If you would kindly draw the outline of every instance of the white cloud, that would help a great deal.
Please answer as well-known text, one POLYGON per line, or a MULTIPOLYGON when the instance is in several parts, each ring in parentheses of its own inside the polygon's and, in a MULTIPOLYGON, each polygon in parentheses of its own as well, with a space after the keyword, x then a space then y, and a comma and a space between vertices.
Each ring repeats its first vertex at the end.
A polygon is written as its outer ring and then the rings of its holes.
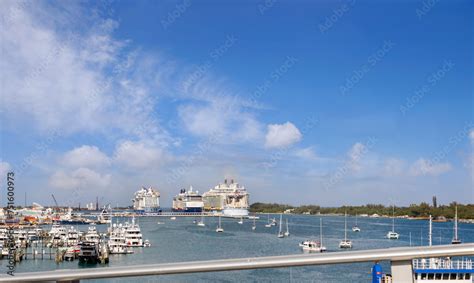
POLYGON ((164 150, 157 146, 146 142, 140 141, 139 142, 125 141, 118 145, 115 151, 114 157, 114 161, 123 166, 134 169, 155 169, 162 164, 169 160, 169 156, 164 152, 164 150))
POLYGON ((35 2, 30 5, 18 5, 16 1, 2 1, 1 17, 7 19, 0 30, 3 56, 0 62, 0 75, 2 79, 2 103, 0 103, 0 115, 7 125, 10 119, 17 128, 19 124, 30 125, 43 132, 53 129, 65 134, 80 132, 102 132, 117 130, 134 135, 145 133, 166 135, 154 121, 153 116, 155 103, 151 97, 150 89, 155 86, 154 76, 158 72, 150 73, 136 57, 134 52, 127 52, 127 41, 114 39, 112 35, 118 23, 110 19, 103 19, 76 3, 66 2, 50 5, 45 2, 35 2), (124 84, 124 78, 129 79, 128 83, 124 84), (68 34, 68 30, 78 31, 68 34), (141 128, 138 134, 136 128, 141 128))
POLYGON ((296 149, 294 153, 297 157, 308 160, 315 160, 318 158, 315 152, 314 151, 313 147, 306 147, 308 148, 296 149))
POLYGON ((440 175, 449 171, 451 171, 452 167, 450 163, 439 163, 433 164, 431 161, 421 158, 414 162, 410 168, 410 174, 414 176, 429 175, 436 176, 440 175))
POLYGON ((265 137, 265 147, 270 148, 279 148, 291 146, 291 145, 300 141, 302 137, 301 133, 295 125, 290 122, 287 122, 283 124, 271 124, 267 126, 267 133, 265 137))
POLYGON ((66 172, 61 170, 56 172, 51 176, 49 181, 50 185, 56 188, 69 189, 79 189, 83 190, 101 188, 105 188, 110 184, 111 178, 111 174, 102 175, 95 171, 88 168, 81 167, 77 169, 70 172, 66 172))
POLYGON ((469 138, 471 142, 471 143, 474 147, 474 129, 471 129, 469 134, 469 138))
POLYGON ((4 161, 1 161, 0 159, 0 178, 6 178, 6 174, 11 170, 11 167, 9 163, 4 161))
POLYGON ((109 164, 110 162, 109 158, 95 146, 84 145, 65 153, 61 159, 61 164, 71 167, 95 167, 109 164))

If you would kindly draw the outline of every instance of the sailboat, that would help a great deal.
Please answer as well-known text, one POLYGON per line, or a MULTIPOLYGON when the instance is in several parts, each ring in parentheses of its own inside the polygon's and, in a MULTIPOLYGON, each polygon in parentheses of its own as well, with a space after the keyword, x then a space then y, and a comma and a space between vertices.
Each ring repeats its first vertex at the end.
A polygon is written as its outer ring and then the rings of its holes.
POLYGON ((362 230, 358 227, 357 222, 357 213, 355 216, 355 226, 352 227, 352 231, 355 232, 359 232, 362 230))
POLYGON ((218 221, 218 227, 216 228, 216 232, 224 232, 224 230, 221 225, 221 216, 219 216, 218 221))
POLYGON ((271 228, 272 227, 272 223, 270 221, 270 217, 268 213, 268 223, 264 226, 267 228, 271 228))
POLYGON ((243 224, 243 218, 242 216, 238 222, 238 224, 243 224))
POLYGON ((321 252, 322 252, 326 251, 326 248, 323 244, 323 233, 322 222, 322 218, 320 218, 320 246, 321 252))
POLYGON ((344 240, 341 241, 339 245, 340 248, 352 248, 352 241, 348 239, 347 238, 347 211, 345 214, 345 223, 344 236, 344 240))
POLYGON ((389 239, 399 239, 399 234, 396 232, 395 231, 394 226, 395 228, 394 223, 395 218, 394 215, 394 207, 393 205, 393 209, 392 224, 392 230, 387 233, 386 237, 389 239))
POLYGON ((312 252, 322 252, 326 251, 326 247, 323 246, 322 241, 322 218, 320 218, 320 241, 312 240, 307 240, 300 243, 299 246, 302 247, 303 251, 312 252))
POLYGON ((254 216, 253 221, 253 223, 252 230, 256 230, 256 219, 254 216))
POLYGON ((287 220, 286 218, 286 232, 283 234, 287 237, 290 235, 289 230, 288 218, 287 220))
POLYGON ((283 232, 282 231, 282 216, 280 213, 280 218, 279 231, 277 237, 279 238, 283 238, 284 236, 283 232))
POLYGON ((461 244, 461 240, 458 237, 458 218, 457 211, 457 207, 456 205, 455 210, 454 228, 454 236, 451 243, 454 244, 461 244))
POLYGON ((201 215, 201 219, 197 224, 197 226, 204 227, 205 227, 204 218, 204 214, 201 215))

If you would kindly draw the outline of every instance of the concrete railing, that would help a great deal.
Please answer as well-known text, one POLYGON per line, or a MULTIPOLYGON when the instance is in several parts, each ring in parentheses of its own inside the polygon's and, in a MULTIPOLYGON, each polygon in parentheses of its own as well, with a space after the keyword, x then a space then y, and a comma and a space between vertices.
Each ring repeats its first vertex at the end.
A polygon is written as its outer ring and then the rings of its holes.
POLYGON ((319 254, 305 254, 277 256, 231 259, 185 262, 161 264, 155 264, 120 267, 60 270, 40 272, 18 273, 13 276, 4 275, 0 277, 0 282, 14 282, 77 281, 83 279, 88 279, 144 276, 223 271, 271 268, 349 263, 381 261, 392 261, 392 274, 394 282, 412 282, 413 278, 412 269, 412 260, 417 258, 470 256, 474 256, 474 243, 455 245, 443 245, 428 247, 410 247, 367 250, 323 253, 319 254))

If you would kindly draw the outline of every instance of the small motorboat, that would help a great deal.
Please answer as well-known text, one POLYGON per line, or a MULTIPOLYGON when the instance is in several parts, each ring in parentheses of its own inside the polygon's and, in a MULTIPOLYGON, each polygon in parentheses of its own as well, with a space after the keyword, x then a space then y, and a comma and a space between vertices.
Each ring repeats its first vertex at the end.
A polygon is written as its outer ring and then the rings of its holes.
POLYGON ((305 241, 300 243, 299 246, 304 250, 302 251, 313 252, 322 252, 326 251, 326 247, 322 246, 321 242, 319 241, 311 240, 307 240, 305 241))

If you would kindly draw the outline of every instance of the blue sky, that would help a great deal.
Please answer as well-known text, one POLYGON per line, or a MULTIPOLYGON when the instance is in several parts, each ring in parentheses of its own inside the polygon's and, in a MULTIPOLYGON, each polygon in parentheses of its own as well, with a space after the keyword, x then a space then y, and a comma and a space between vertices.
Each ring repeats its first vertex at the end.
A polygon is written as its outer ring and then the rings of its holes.
POLYGON ((178 189, 192 185, 204 192, 227 177, 235 178, 249 190, 252 201, 331 205, 376 203, 404 205, 429 200, 436 194, 440 202, 473 202, 474 127, 473 106, 473 3, 469 1, 246 1, 123 1, 81 2, 37 1, 33 3, 2 1, 2 38, 0 128, 0 174, 12 169, 17 172, 17 193, 22 204, 25 191, 29 201, 51 204, 50 194, 54 193, 62 204, 90 203, 98 195, 102 202, 129 204, 133 192, 141 186, 155 186, 162 192, 163 206, 169 206, 178 189))

